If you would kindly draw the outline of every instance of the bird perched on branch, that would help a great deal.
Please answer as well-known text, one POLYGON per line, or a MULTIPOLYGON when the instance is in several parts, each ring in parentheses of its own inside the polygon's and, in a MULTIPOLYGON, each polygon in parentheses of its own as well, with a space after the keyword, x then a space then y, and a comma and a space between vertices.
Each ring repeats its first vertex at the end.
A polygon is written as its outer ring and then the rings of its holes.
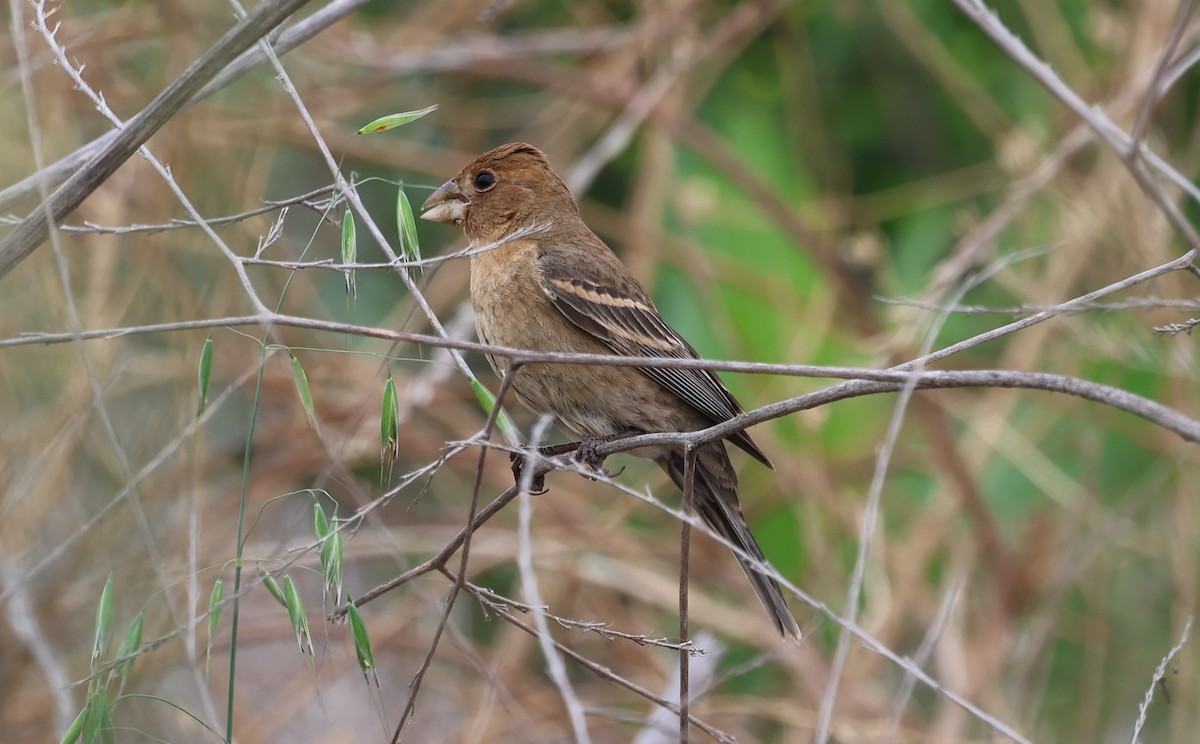
MULTIPOLYGON (((423 219, 462 226, 472 247, 498 246, 472 256, 469 287, 481 342, 526 350, 646 357, 699 358, 695 350, 663 320, 645 290, 611 250, 583 222, 576 201, 541 151, 525 143, 500 146, 473 159, 458 175, 440 187, 423 205, 423 219)), ((528 364, 518 368, 511 385, 519 399, 536 413, 551 415, 586 445, 640 433, 696 431, 731 419, 743 410, 715 373, 697 369, 566 364, 528 364)), ((695 453, 693 507, 713 529, 759 563, 766 560, 746 524, 738 500, 736 475, 722 441, 702 445, 695 453)), ((740 556, 739 561, 780 634, 800 636, 778 584, 740 556)), ((681 490, 685 487, 685 459, 683 447, 646 447, 630 453, 655 460, 681 490)), ((727 439, 770 468, 767 457, 743 430, 727 439)), ((489 354, 490 365, 502 377, 510 362, 505 358, 489 354)))

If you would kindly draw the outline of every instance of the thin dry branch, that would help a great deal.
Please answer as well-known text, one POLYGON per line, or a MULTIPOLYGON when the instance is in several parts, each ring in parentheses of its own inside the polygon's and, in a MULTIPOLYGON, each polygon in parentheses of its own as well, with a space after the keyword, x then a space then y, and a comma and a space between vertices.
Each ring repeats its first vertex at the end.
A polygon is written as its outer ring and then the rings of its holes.
MULTIPOLYGON (((113 130, 80 147, 67 156, 0 191, 0 211, 9 210, 22 201, 38 194, 41 187, 53 188, 64 182, 102 151, 110 147, 122 130, 113 130)), ((333 0, 320 9, 286 29, 273 42, 273 48, 278 55, 285 54, 367 3, 370 0, 333 0)), ((183 104, 180 112, 227 86, 264 61, 265 57, 256 45, 242 53, 230 62, 183 104)))
MULTIPOLYGON (((844 617, 851 622, 857 621, 862 591, 882 501, 883 490, 893 453, 913 395, 920 382, 920 368, 917 367, 898 392, 882 445, 878 449, 874 470, 860 524, 855 564, 846 593, 844 617)), ((848 632, 842 631, 840 635, 819 711, 818 727, 814 739, 817 744, 827 743, 832 727, 834 706, 840 682, 850 650, 848 632)), ((986 282, 1009 265, 1026 258, 1022 253, 1015 253, 996 261, 984 271, 963 281, 951 299, 952 304, 959 302, 966 293, 986 282)), ((949 315, 941 312, 928 327, 921 348, 921 356, 927 356, 949 315)), ((1001 586, 1001 593, 1012 591, 1006 586, 1001 586)))
MULTIPOLYGON (((1054 310, 1056 306, 1041 304, 1027 304, 1016 306, 996 306, 931 303, 905 297, 875 297, 878 301, 889 304, 934 312, 968 315, 998 315, 1021 316, 1054 310)), ((1158 310, 1165 309, 1188 310, 1200 310, 1200 299, 1170 299, 1150 296, 1115 302, 1092 302, 1079 305, 1066 312, 1060 312, 1059 315, 1072 315, 1093 312, 1115 312, 1127 310, 1158 310)))
MULTIPOLYGON (((584 621, 565 617, 550 613, 546 607, 541 607, 546 617, 565 629, 594 634, 608 641, 624 640, 642 647, 655 647, 673 651, 686 650, 691 656, 702 656, 709 652, 706 648, 694 642, 681 643, 667 638, 653 638, 646 634, 637 634, 615 630, 610 623, 597 621, 584 621)), ((487 588, 477 587, 477 590, 485 593, 495 602, 502 603, 524 614, 531 614, 535 609, 530 605, 499 594, 487 588)))
POLYGON ((50 224, 58 225, 78 207, 81 202, 141 148, 152 135, 181 110, 194 95, 232 60, 283 22, 309 0, 264 0, 140 112, 126 123, 101 150, 0 242, 0 280, 47 239, 50 224))
MULTIPOLYGON (((243 288, 255 309, 261 313, 268 310, 258 296, 244 267, 238 261, 234 252, 203 218, 175 180, 169 169, 143 144, 138 143, 130 152, 136 151, 148 162, 166 183, 186 212, 231 263, 243 288)), ((108 106, 103 95, 92 88, 82 77, 83 66, 72 63, 66 49, 59 44, 56 37, 58 27, 49 28, 49 19, 54 10, 47 10, 44 1, 35 5, 37 12, 34 23, 61 67, 76 85, 95 105, 98 111, 123 132, 137 121, 123 122, 108 106)), ((42 218, 47 237, 53 237, 52 233, 67 215, 47 211, 42 218)), ((97 187, 124 161, 115 161, 106 175, 93 183, 91 189, 97 187)), ((158 113, 163 123, 174 113, 168 106, 158 113)), ((3 277, 3 243, 0 243, 0 281, 3 277)), ((43 206, 51 202, 68 187, 64 187, 43 202, 43 206)), ((21 231, 32 215, 10 234, 9 239, 21 231)), ((147 140, 161 123, 145 133, 147 140)), ((80 195, 77 207, 91 190, 80 195)))
POLYGON ((1180 43, 1186 28, 1195 10, 1195 0, 1185 0, 1180 5, 1167 43, 1160 54, 1145 93, 1130 135, 1130 148, 1135 151, 1139 149, 1149 123, 1152 109, 1160 96, 1159 87, 1166 74, 1168 66, 1180 43))
MULTIPOLYGON (((619 675, 606 666, 596 663, 557 641, 552 641, 557 650, 562 654, 583 666, 600 678, 616 684, 665 709, 677 714, 681 710, 676 703, 665 699, 619 675)), ((536 638, 537 631, 531 626, 513 615, 505 605, 489 600, 487 591, 469 582, 465 582, 463 588, 484 606, 498 616, 536 638)), ((735 744, 737 740, 730 735, 689 714, 688 721, 697 728, 723 744, 735 744)), ((441 572, 453 581, 455 576, 443 568, 441 572)))
MULTIPOLYGON (((692 528, 700 530, 765 575, 771 577, 794 596, 847 631, 872 651, 886 658, 918 681, 943 695, 948 700, 986 724, 999 734, 1022 744, 1029 744, 1028 740, 1005 723, 936 680, 910 659, 899 655, 854 622, 842 617, 827 606, 793 584, 772 567, 753 558, 693 516, 668 506, 648 495, 625 487, 577 463, 571 462, 568 467, 583 476, 603 481, 630 495, 650 504, 680 521, 689 523, 692 528)), ((443 565, 436 569, 449 577, 449 572, 443 565)), ((580 657, 569 652, 563 651, 578 661, 580 657)), ((517 491, 515 486, 505 493, 517 491)))
POLYGON ((1153 328, 1154 333, 1158 335, 1176 335, 1181 332, 1190 335, 1193 328, 1200 324, 1200 318, 1191 318, 1186 321, 1179 323, 1173 323, 1162 326, 1158 326, 1153 328))
POLYGON ((1188 640, 1193 622, 1193 617, 1189 615, 1186 621, 1179 640, 1168 652, 1163 658, 1155 670, 1150 684, 1140 705, 1131 740, 1131 744, 1139 744, 1142 730, 1145 724, 1149 709, 1152 703, 1155 689, 1164 679, 1167 667, 1175 656, 1179 654, 1188 640))
MULTIPOLYGON (((691 447, 685 447, 684 481, 682 511, 689 518, 680 520, 680 557, 678 606, 679 614, 679 636, 682 643, 689 643, 689 599, 688 595, 691 529, 692 522, 690 518, 694 513, 695 486, 697 449, 691 447)), ((689 654, 681 649, 679 653, 679 736, 681 744, 687 744, 689 737, 689 719, 690 689, 689 654)))
MULTIPOLYGON (((536 633, 536 638, 545 660, 548 673, 558 691, 568 715, 575 741, 579 744, 590 744, 591 739, 584 716, 583 708, 571 682, 561 656, 554 645, 543 603, 537 572, 534 565, 531 532, 533 509, 531 494, 535 468, 523 468, 519 484, 518 523, 518 552, 517 563, 521 580, 522 592, 529 603, 536 633)), ((542 416, 534 427, 529 439, 529 448, 534 451, 541 443, 552 422, 552 417, 542 416)))
POLYGON ((1083 120, 1127 165, 1131 174, 1149 197, 1157 204, 1171 225, 1193 251, 1200 246, 1200 236, 1183 215, 1173 201, 1166 198, 1158 184, 1145 171, 1143 166, 1152 167, 1168 180, 1200 202, 1200 192, 1192 181, 1151 150, 1145 142, 1136 142, 1113 122, 1099 107, 1090 105, 1060 79, 1050 66, 1031 52, 1025 44, 1002 23, 997 14, 980 0, 950 0, 1025 71, 1083 120))
MULTIPOLYGON (((264 315, 242 316, 81 332, 77 334, 28 334, 0 341, 0 348, 96 339, 170 331, 254 325, 277 325, 356 335, 501 356, 519 363, 567 363, 604 366, 630 366, 697 369, 806 377, 819 377, 852 380, 843 384, 753 410, 711 428, 689 434, 648 434, 598 445, 596 453, 606 456, 642 446, 668 444, 696 445, 730 436, 734 432, 781 416, 843 399, 898 390, 910 377, 913 368, 972 346, 973 339, 994 338, 1033 324, 1029 318, 887 370, 649 357, 634 359, 619 356, 534 352, 437 337, 271 313, 264 315)), ((1200 421, 1154 401, 1118 388, 1064 375, 1000 370, 927 371, 920 373, 919 389, 945 389, 963 387, 994 387, 1034 389, 1080 397, 1131 413, 1154 423, 1192 442, 1200 442, 1200 421)), ((1043 320, 1058 313, 1041 313, 1033 317, 1043 320)), ((1190 258, 1190 253, 1171 263, 1190 258)), ((1095 298, 1100 293, 1092 293, 1084 297, 1095 298)))
MULTIPOLYGON (((189 228, 198 228, 205 225, 221 227, 229 226, 253 217, 282 210, 289 206, 298 205, 306 207, 324 217, 329 201, 316 201, 319 197, 328 196, 334 192, 333 185, 316 189, 305 194, 281 200, 266 200, 264 206, 236 214, 206 219, 202 222, 191 220, 175 219, 168 223, 152 224, 136 224, 117 226, 106 226, 84 221, 83 225, 59 225, 58 230, 65 233, 125 235, 143 233, 151 234, 189 228)), ((9 217, 0 218, 0 224, 20 224, 20 218, 9 217)), ((331 214, 328 218, 331 223, 337 224, 331 214)), ((241 259, 245 262, 254 263, 253 259, 241 259)), ((307 267, 302 263, 300 268, 307 267)))
MULTIPOLYGON (((392 744, 398 744, 406 725, 412 718, 422 681, 431 664, 441 638, 447 625, 456 600, 465 585, 473 530, 465 529, 462 532, 460 565, 449 594, 446 599, 443 613, 422 663, 409 686, 410 694, 392 737, 392 744)), ((521 364, 513 363, 506 371, 479 440, 485 443, 489 440, 503 406, 504 399, 521 364)), ((489 448, 481 446, 466 523, 469 527, 475 523, 483 477, 485 459, 489 448)), ((513 487, 513 492, 519 492, 519 488, 513 487)), ((445 571, 444 566, 439 566, 439 570, 445 571)))
MULTIPOLYGON (((985 253, 1009 224, 1026 209, 1034 195, 1046 188, 1069 161, 1097 138, 1096 132, 1085 123, 1080 123, 1070 130, 1041 161, 1034 170, 1015 184, 1002 205, 977 224, 960 240, 951 253, 934 271, 926 296, 935 299, 950 290, 971 267, 981 262, 985 253)), ((1104 103, 1103 107, 1113 119, 1125 114, 1138 102, 1138 94, 1149 86, 1158 73, 1156 64, 1154 68, 1144 70, 1134 76, 1121 92, 1104 103)), ((1200 60, 1200 48, 1175 62, 1163 75, 1163 79, 1154 89, 1153 103, 1157 103, 1183 75, 1200 60)), ((1184 31, 1181 39, 1190 42, 1200 33, 1200 29, 1193 25, 1184 31)))

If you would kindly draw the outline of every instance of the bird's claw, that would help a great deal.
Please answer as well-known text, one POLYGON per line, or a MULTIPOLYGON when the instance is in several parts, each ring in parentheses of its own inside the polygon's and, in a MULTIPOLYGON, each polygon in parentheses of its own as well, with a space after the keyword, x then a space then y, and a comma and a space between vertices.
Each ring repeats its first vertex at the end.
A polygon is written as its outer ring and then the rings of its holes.
MULTIPOLYGON (((596 477, 586 476, 594 480, 598 478, 610 479, 620 475, 624 470, 623 466, 614 473, 603 467, 606 456, 596 451, 601 444, 634 435, 634 431, 630 433, 594 438, 587 438, 577 442, 539 447, 536 452, 542 458, 551 458, 574 453, 574 460, 594 473, 596 477)), ((509 457, 516 485, 521 485, 525 467, 533 467, 529 486, 531 494, 538 495, 546 492, 544 476, 553 467, 548 467, 542 462, 532 462, 530 457, 524 452, 512 452, 509 457)))
POLYGON ((511 452, 510 457, 510 462, 515 484, 521 486, 523 482, 524 468, 528 466, 533 468, 528 486, 530 495, 541 495, 547 492, 545 485, 545 473, 535 464, 522 452, 511 452))
POLYGON ((596 451, 599 444, 609 440, 589 438, 580 441, 575 456, 576 461, 601 478, 610 479, 619 475, 624 470, 624 466, 614 473, 603 467, 605 456, 601 455, 596 451))

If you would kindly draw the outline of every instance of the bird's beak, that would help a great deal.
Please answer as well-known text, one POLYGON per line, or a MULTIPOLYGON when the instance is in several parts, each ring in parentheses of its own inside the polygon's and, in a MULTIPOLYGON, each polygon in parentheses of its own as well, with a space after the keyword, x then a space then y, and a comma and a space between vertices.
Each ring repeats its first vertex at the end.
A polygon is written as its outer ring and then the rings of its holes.
POLYGON ((421 219, 443 223, 461 224, 465 215, 465 209, 470 203, 466 196, 461 191, 456 181, 452 179, 448 181, 439 188, 423 203, 421 219))

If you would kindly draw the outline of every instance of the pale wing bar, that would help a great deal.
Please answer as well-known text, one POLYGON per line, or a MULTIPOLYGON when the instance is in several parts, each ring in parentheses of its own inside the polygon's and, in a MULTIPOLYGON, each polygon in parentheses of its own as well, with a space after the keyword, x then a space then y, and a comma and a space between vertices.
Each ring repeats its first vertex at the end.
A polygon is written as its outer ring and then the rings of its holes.
MULTIPOLYGON (((663 321, 652 305, 577 277, 543 275, 541 286, 557 309, 572 322, 598 339, 618 354, 649 357, 700 358, 694 349, 663 321)), ((641 371, 716 423, 727 421, 743 411, 715 374, 706 370, 645 367, 641 371)), ((729 437, 730 441, 770 467, 770 462, 744 431, 729 437)))

